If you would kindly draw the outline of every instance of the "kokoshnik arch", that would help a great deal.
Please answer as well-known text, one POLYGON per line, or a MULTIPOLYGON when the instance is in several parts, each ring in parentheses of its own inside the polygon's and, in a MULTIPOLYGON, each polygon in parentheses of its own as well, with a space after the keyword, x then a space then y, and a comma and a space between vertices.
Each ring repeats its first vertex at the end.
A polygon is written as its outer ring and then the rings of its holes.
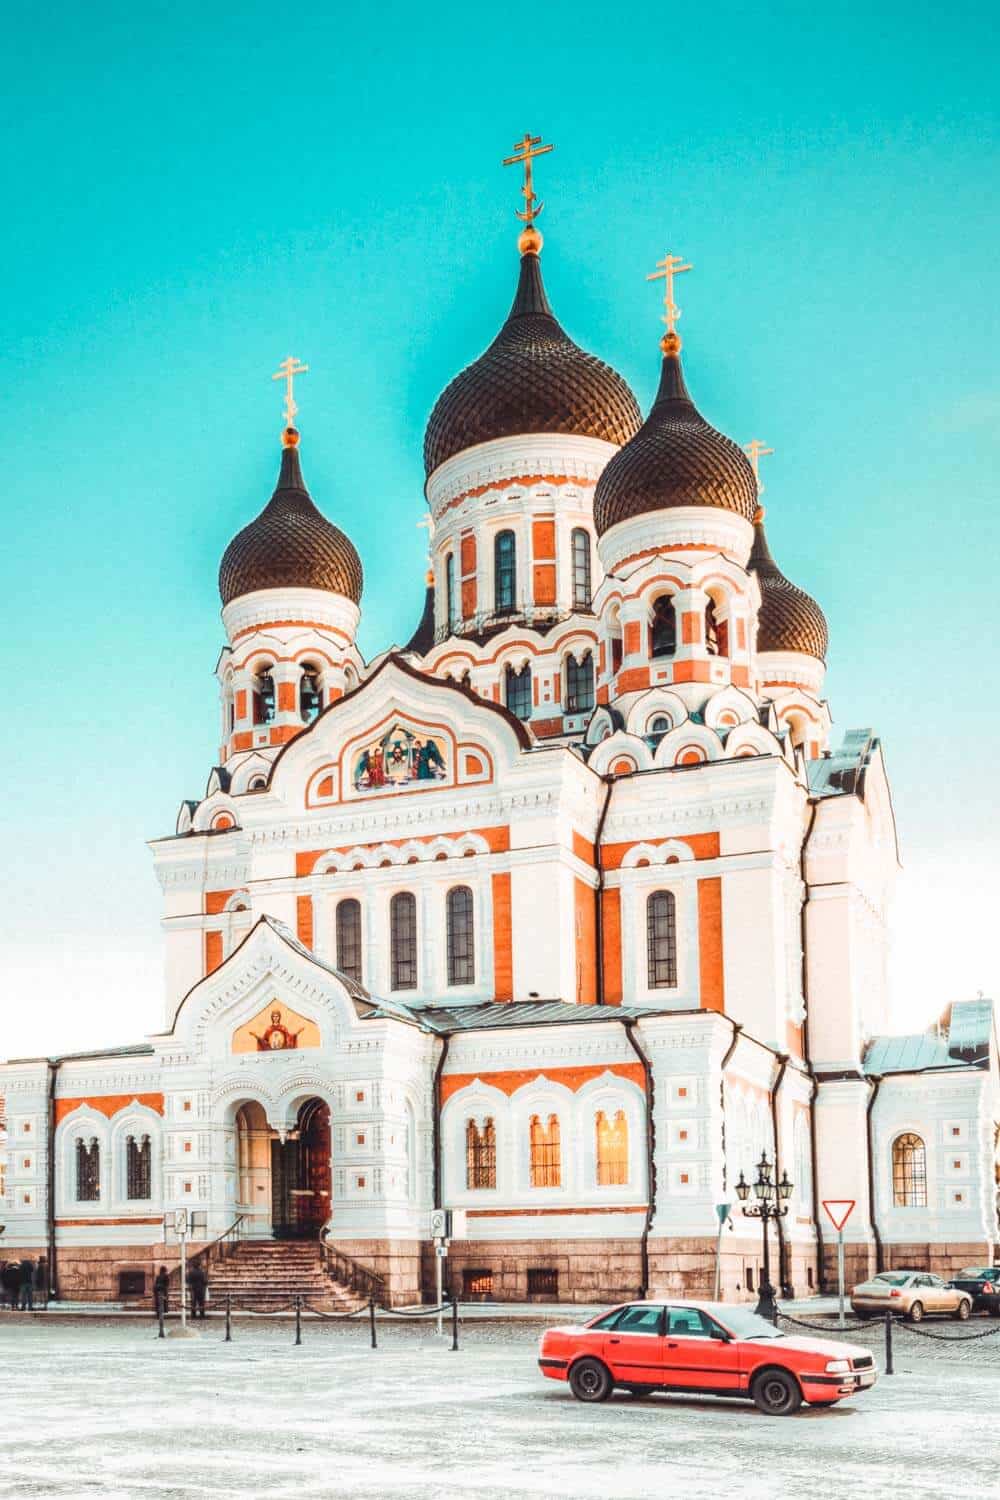
MULTIPOLYGON (((140 1046, 0 1068, 7 1105, 5 1246, 50 1255, 61 1294, 114 1297, 164 1258, 163 1215, 187 1207, 201 1245, 239 1221, 248 1240, 296 1246, 319 1238, 380 1274, 397 1302, 432 1285, 431 1208, 467 1209, 467 1236, 452 1245, 450 1270, 460 1293, 594 1300, 658 1291, 710 1292, 717 1204, 765 1149, 796 1184, 777 1250, 781 1286, 802 1294, 831 1274, 818 1204, 824 1196, 858 1200, 847 1230, 851 1275, 914 1260, 945 1272, 996 1247, 995 1122, 999 1113, 995 1026, 989 1001, 958 1002, 929 1036, 887 1036, 886 920, 897 864, 896 832, 881 744, 870 728, 850 731, 834 746, 823 688, 829 629, 819 605, 783 575, 766 541, 756 461, 701 416, 683 378, 673 278, 689 267, 668 255, 659 391, 645 419, 624 379, 565 333, 545 296, 531 167, 540 142, 527 136, 514 157, 527 163, 517 286, 509 315, 487 350, 447 386, 428 419, 424 449, 432 550, 423 614, 410 641, 365 662, 356 645, 364 576, 356 543, 322 514, 305 486, 290 361, 279 480, 270 501, 222 557, 219 751, 202 797, 182 802, 174 834, 150 845, 163 894, 167 1001, 164 1030, 140 1046)), ((740 1226, 723 1240, 723 1292, 755 1295, 760 1242, 740 1226)))

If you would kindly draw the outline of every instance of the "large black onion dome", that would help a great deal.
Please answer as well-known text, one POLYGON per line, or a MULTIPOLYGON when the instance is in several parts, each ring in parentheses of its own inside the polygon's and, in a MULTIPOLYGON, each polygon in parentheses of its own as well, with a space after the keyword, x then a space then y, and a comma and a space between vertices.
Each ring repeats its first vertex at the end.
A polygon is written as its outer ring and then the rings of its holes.
POLYGON ((648 513, 685 506, 706 506, 732 511, 752 522, 757 503, 756 481, 750 464, 741 448, 706 422, 695 407, 685 385, 678 352, 667 352, 663 360, 660 383, 653 407, 637 435, 610 459, 597 484, 594 503, 595 525, 599 536, 618 523, 648 513))
POLYGON ((620 446, 637 432, 642 416, 630 387, 610 366, 580 348, 568 337, 552 313, 543 285, 538 254, 530 250, 522 255, 517 293, 505 324, 484 354, 447 385, 429 417, 424 444, 425 471, 428 476, 452 455, 492 439, 531 433, 563 433, 594 437, 620 446))
POLYGON ((828 646, 828 626, 823 612, 814 599, 787 579, 774 561, 766 539, 763 522, 764 513, 761 507, 755 520, 753 545, 747 567, 757 575, 762 597, 758 617, 757 652, 800 652, 824 661, 828 646))
POLYGON ((286 587, 314 588, 342 595, 359 604, 363 585, 363 569, 358 553, 349 538, 319 512, 305 487, 295 440, 284 447, 278 484, 265 509, 229 543, 220 565, 219 588, 223 604, 255 591, 286 587))

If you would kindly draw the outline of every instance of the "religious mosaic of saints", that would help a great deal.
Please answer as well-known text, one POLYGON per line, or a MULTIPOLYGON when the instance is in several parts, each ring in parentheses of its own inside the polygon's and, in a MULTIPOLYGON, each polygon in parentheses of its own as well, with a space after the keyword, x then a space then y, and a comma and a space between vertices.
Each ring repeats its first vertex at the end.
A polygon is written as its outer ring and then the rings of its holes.
POLYGON ((439 742, 428 736, 421 736, 397 723, 383 736, 366 747, 356 761, 353 778, 355 789, 366 791, 424 786, 444 779, 448 772, 439 742))

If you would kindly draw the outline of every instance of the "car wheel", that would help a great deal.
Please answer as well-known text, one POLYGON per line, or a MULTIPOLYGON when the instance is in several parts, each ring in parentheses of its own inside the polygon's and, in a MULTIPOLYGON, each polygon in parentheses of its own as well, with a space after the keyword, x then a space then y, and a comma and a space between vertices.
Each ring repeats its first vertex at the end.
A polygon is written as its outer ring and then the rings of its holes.
POLYGON ((569 1383, 574 1396, 581 1401, 595 1403, 605 1401, 612 1392, 612 1381, 609 1371, 602 1362, 594 1358, 582 1358, 572 1366, 569 1375, 569 1383))
POLYGON ((923 1304, 919 1301, 915 1301, 911 1306, 907 1315, 908 1320, 914 1323, 918 1323, 922 1321, 924 1316, 924 1311, 923 1304))
POLYGON ((954 1315, 957 1320, 961 1321, 965 1321, 969 1319, 971 1312, 971 1303, 967 1300, 962 1300, 959 1304, 954 1315))
POLYGON ((792 1415, 798 1410, 802 1402, 801 1390, 796 1379, 783 1369, 769 1369, 761 1372, 755 1377, 751 1390, 751 1396, 759 1411, 772 1415, 792 1415))

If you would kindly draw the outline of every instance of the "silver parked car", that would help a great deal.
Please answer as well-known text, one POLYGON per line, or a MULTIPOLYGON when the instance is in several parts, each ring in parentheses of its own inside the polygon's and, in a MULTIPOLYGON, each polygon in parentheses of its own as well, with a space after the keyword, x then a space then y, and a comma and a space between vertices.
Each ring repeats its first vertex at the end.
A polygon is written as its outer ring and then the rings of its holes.
POLYGON ((940 1277, 928 1272, 901 1269, 882 1272, 855 1287, 851 1295, 851 1305, 854 1311, 862 1316, 889 1312, 919 1323, 925 1315, 940 1314, 966 1321, 972 1310, 972 1298, 968 1292, 948 1285, 940 1277))

